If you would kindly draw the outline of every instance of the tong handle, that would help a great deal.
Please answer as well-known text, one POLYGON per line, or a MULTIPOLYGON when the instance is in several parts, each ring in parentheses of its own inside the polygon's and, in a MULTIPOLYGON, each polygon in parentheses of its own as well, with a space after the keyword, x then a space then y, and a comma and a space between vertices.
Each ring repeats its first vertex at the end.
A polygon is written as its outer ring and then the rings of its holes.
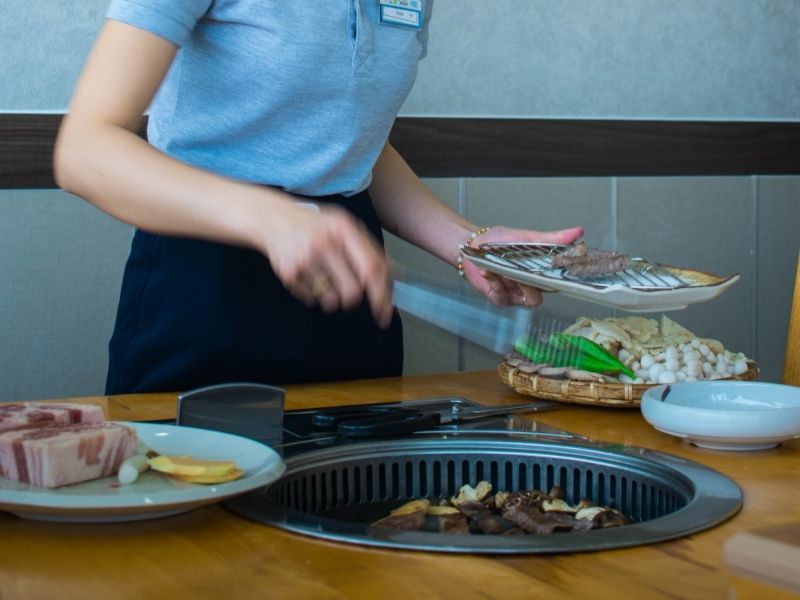
POLYGON ((369 407, 356 407, 348 406, 328 409, 313 415, 313 423, 315 427, 334 430, 338 433, 347 437, 378 437, 407 434, 420 430, 431 428, 440 424, 441 420, 439 413, 424 413, 416 409, 391 406, 369 407))
POLYGON ((477 420, 495 416, 503 416, 516 413, 535 412, 559 408, 559 403, 555 402, 541 400, 533 402, 521 404, 481 408, 464 408, 453 412, 453 421, 462 421, 477 420))
POLYGON ((366 418, 360 418, 344 420, 337 427, 337 432, 347 437, 361 438, 380 437, 409 434, 414 432, 432 428, 440 425, 441 419, 439 413, 430 413, 426 414, 418 411, 409 411, 405 409, 400 409, 392 412, 387 412, 381 415, 372 415, 366 418))
POLYGON ((338 425, 346 420, 359 419, 365 419, 378 416, 384 413, 390 412, 399 412, 403 413, 412 412, 418 412, 413 409, 402 408, 398 406, 342 406, 325 408, 313 414, 312 420, 313 426, 318 428, 335 429, 338 425))

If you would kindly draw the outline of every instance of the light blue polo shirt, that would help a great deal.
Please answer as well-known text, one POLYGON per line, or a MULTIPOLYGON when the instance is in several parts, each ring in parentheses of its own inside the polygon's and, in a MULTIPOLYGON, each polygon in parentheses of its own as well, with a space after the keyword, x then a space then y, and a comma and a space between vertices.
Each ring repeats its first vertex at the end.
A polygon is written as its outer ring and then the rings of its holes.
POLYGON ((428 25, 434 0, 425 0, 421 30, 379 23, 379 0, 112 0, 106 17, 136 26, 169 40, 181 48, 151 107, 148 134, 151 144, 180 160, 236 179, 279 187, 293 193, 311 196, 358 193, 370 184, 371 172, 396 117, 415 80, 418 63, 426 51, 428 25))

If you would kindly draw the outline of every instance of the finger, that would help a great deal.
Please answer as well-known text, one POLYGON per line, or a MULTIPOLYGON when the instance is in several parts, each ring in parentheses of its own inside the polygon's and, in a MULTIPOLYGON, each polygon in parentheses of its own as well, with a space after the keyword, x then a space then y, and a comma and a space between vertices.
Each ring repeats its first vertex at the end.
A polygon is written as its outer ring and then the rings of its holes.
POLYGON ((331 218, 327 223, 325 242, 317 255, 316 263, 325 274, 327 287, 315 284, 314 293, 324 311, 331 312, 343 308, 348 309, 357 306, 364 297, 364 286, 361 275, 358 271, 359 265, 351 259, 351 249, 355 246, 363 245, 369 252, 371 239, 362 225, 345 212, 331 212, 331 218))
POLYGON ((374 318, 380 327, 387 328, 391 323, 393 317, 394 309, 392 302, 392 294, 391 285, 387 269, 383 268, 378 270, 367 280, 365 289, 367 298, 374 318))
POLYGON ((535 232, 530 232, 529 237, 532 241, 536 242, 562 244, 569 244, 573 243, 582 237, 584 233, 584 228, 580 226, 555 231, 535 232))
POLYGON ((304 303, 307 307, 311 307, 317 305, 317 300, 312 290, 311 286, 304 281, 297 281, 292 284, 286 286, 290 293, 304 303))
POLYGON ((392 302, 391 287, 387 278, 377 276, 367 283, 365 291, 373 317, 378 325, 382 328, 388 328, 392 321, 394 310, 392 302))
POLYGON ((314 290, 319 306, 324 312, 331 313, 338 311, 341 306, 340 298, 337 290, 332 281, 329 279, 322 283, 318 283, 316 289, 314 290))
POLYGON ((339 297, 332 280, 323 270, 316 270, 311 273, 304 274, 298 283, 292 287, 292 293, 301 299, 308 306, 319 305, 325 312, 333 312, 339 308, 339 297))
POLYGON ((355 275, 366 295, 371 311, 376 322, 383 328, 388 327, 391 322, 394 310, 392 303, 388 262, 382 249, 370 234, 363 227, 359 227, 358 235, 344 237, 344 255, 352 266, 355 275))
POLYGON ((517 289, 514 293, 515 303, 525 306, 532 307, 536 307, 542 304, 543 300, 541 292, 539 289, 531 286, 520 284, 516 284, 517 289))
POLYGON ((364 294, 364 287, 358 279, 355 268, 350 262, 345 254, 337 252, 335 253, 326 253, 324 260, 325 270, 330 274, 330 278, 333 288, 336 292, 339 306, 344 309, 351 309, 359 305, 363 298, 364 294))
POLYGON ((502 277, 490 272, 483 270, 479 270, 481 277, 476 283, 470 277, 470 281, 489 298, 492 303, 498 306, 505 307, 509 305, 511 301, 507 287, 502 277))
POLYGON ((479 271, 491 288, 487 291, 490 293, 499 294, 506 294, 506 286, 503 278, 498 275, 484 270, 479 271))

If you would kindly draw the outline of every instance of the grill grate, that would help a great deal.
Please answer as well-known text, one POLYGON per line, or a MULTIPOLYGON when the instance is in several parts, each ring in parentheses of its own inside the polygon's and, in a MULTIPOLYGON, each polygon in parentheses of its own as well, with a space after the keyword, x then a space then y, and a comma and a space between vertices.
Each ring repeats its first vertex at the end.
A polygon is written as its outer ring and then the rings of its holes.
MULTIPOLYGON (((399 504, 413 499, 454 496, 464 484, 474 485, 483 480, 491 481, 494 490, 515 491, 526 489, 550 490, 557 485, 562 488, 567 503, 576 504, 585 497, 595 504, 614 507, 635 522, 645 521, 670 514, 687 505, 691 498, 690 491, 673 487, 668 483, 634 473, 576 464, 561 464, 544 460, 533 462, 519 458, 511 459, 494 456, 468 459, 440 459, 418 458, 385 462, 365 461, 335 466, 325 471, 293 474, 272 487, 267 495, 268 499, 288 509, 307 513, 322 514, 367 503, 399 504)), ((356 521, 362 520, 353 512, 356 521)))
POLYGON ((671 271, 653 263, 639 258, 632 259, 628 268, 623 271, 596 277, 583 276, 579 277, 571 276, 561 268, 553 268, 551 262, 553 257, 561 252, 566 246, 555 244, 530 244, 492 243, 482 245, 473 253, 498 265, 517 269, 524 272, 588 284, 599 288, 620 285, 634 289, 646 291, 679 289, 691 284, 671 271))
POLYGON ((569 444, 512 439, 507 436, 472 435, 427 440, 424 434, 409 440, 383 441, 323 450, 288 458, 286 475, 269 488, 243 495, 227 503, 233 510, 249 518, 308 535, 352 543, 437 551, 518 553, 578 551, 635 545, 670 539, 710 527, 734 514, 741 504, 741 494, 733 481, 697 463, 637 448, 612 448, 590 443, 569 444), (582 499, 615 508, 631 519, 631 525, 582 533, 573 532, 534 536, 451 535, 420 532, 377 532, 367 529, 367 525, 410 499, 452 497, 465 483, 474 486, 481 480, 489 480, 496 491, 547 490, 560 485, 567 503, 576 504, 582 499))

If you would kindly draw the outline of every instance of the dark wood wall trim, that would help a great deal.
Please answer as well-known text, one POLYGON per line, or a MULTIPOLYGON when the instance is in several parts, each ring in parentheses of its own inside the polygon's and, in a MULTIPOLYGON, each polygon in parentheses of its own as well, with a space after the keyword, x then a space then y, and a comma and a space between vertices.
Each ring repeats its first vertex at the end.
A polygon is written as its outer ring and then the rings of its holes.
MULTIPOLYGON (((392 131, 391 140, 419 175, 425 177, 523 177, 576 176, 771 175, 800 174, 800 122, 659 121, 538 119, 400 117, 392 131)), ((0 189, 55 188, 51 165, 53 145, 62 116, 55 114, 0 114, 0 189)))
POLYGON ((643 176, 704 175, 800 174, 800 122, 726 122, 670 121, 497 119, 409 118, 398 120, 391 137, 412 167, 429 177, 643 176))
POLYGON ((61 115, 21 114, 1 114, 0 119, 0 189, 19 188, 55 188, 51 167, 53 144, 61 115))
MULTIPOLYGON (((56 137, 63 115, 59 114, 32 114, 0 113, 0 189, 45 189, 56 188, 52 167, 53 149, 56 137)), ((144 122, 140 134, 144 136, 144 122)))

